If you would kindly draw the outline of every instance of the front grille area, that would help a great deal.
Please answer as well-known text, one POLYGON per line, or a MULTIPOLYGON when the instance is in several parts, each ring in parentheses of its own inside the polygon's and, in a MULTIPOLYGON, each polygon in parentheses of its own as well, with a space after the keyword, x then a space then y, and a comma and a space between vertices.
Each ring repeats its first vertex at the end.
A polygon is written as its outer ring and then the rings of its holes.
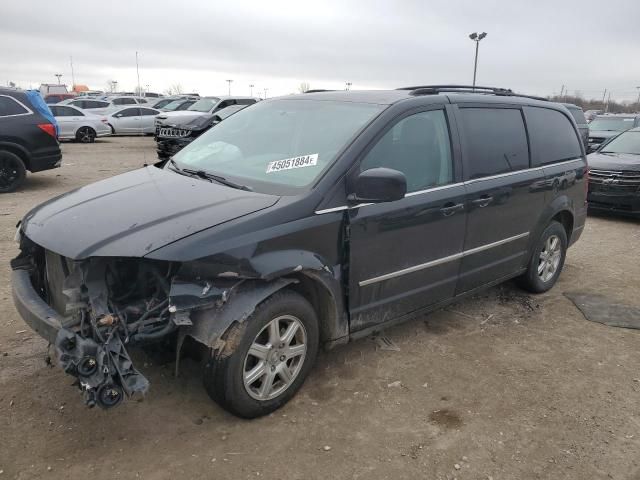
POLYGON ((640 192, 640 171, 609 170, 589 169, 589 182, 591 191, 606 191, 624 193, 633 193, 640 192))
POLYGON ((156 129, 157 133, 157 136, 161 137, 170 138, 180 138, 185 137, 191 134, 191 130, 186 129, 182 129, 170 127, 160 127, 156 129))

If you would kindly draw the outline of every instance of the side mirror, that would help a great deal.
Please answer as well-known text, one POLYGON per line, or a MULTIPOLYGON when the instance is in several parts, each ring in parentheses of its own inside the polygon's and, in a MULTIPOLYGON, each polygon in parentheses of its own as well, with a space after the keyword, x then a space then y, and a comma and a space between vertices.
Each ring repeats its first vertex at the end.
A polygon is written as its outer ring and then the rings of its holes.
POLYGON ((405 175, 401 172, 393 169, 385 168, 374 168, 361 172, 358 176, 355 182, 355 193, 349 195, 349 200, 361 202, 374 203, 390 202, 404 198, 407 188, 405 175))

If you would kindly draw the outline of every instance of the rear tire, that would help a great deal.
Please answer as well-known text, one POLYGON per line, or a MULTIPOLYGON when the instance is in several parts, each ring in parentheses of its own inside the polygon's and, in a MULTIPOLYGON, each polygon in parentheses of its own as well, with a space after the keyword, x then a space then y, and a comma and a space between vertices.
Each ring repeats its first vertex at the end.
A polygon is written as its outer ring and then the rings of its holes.
POLYGON ((0 193, 8 193, 17 189, 23 182, 26 176, 26 170, 25 165, 21 158, 13 153, 6 151, 0 151, 0 193))
POLYGON ((292 398, 302 385, 313 365, 317 354, 319 339, 317 315, 308 301, 296 292, 286 289, 277 292, 257 306, 252 315, 242 323, 235 322, 224 335, 225 345, 217 351, 210 348, 204 369, 204 385, 210 397, 226 410, 242 418, 254 418, 268 414, 279 408, 292 398))
POLYGON ((562 224, 556 221, 552 221, 542 234, 535 247, 526 272, 518 280, 519 285, 523 288, 534 293, 539 293, 546 292, 554 286, 562 270, 564 263, 568 244, 566 232, 562 224))
POLYGON ((96 131, 89 127, 81 127, 76 134, 76 140, 81 143, 94 143, 96 136, 96 131))

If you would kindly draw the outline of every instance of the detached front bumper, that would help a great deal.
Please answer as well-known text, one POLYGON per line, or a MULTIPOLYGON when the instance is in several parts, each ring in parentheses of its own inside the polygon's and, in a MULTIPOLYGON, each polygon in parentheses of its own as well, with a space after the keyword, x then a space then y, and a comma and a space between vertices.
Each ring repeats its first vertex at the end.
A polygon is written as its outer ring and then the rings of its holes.
POLYGON ((63 317, 50 307, 38 294, 34 288, 28 270, 12 270, 12 293, 15 306, 21 316, 28 325, 42 337, 52 344, 54 344, 59 331, 62 327, 63 323, 63 317))

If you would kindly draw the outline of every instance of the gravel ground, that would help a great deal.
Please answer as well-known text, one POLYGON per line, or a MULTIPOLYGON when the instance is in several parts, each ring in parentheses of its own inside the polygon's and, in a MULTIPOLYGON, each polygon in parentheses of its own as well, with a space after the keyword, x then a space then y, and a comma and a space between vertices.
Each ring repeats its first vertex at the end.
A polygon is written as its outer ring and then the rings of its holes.
POLYGON ((597 292, 629 305, 640 306, 640 225, 638 221, 590 216, 582 238, 570 251, 560 281, 551 292, 536 297, 523 293, 510 283, 387 331, 387 336, 399 347, 399 351, 382 350, 369 338, 320 355, 315 369, 298 395, 278 413, 253 421, 240 420, 219 409, 202 390, 198 363, 186 361, 178 378, 173 377, 173 362, 162 364, 142 353, 136 354, 141 369, 153 384, 145 400, 131 401, 113 410, 86 409, 70 377, 46 364, 47 344, 23 323, 12 304, 8 261, 18 252, 12 240, 16 222, 33 206, 59 194, 155 160, 152 138, 107 138, 92 145, 64 144, 63 168, 30 176, 20 192, 0 196, 0 299, 5 314, 0 324, 0 478, 147 478, 275 478, 548 479, 640 479, 640 332, 588 322, 562 292, 597 292))

